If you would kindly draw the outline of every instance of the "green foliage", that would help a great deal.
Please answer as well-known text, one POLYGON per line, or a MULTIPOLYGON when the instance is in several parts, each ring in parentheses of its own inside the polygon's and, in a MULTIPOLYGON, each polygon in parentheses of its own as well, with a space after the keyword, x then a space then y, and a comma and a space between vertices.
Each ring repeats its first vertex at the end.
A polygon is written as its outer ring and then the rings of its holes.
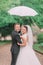
POLYGON ((21 24, 26 24, 30 23, 28 24, 32 23, 30 22, 31 18, 27 17, 21 17, 12 15, 14 16, 12 16, 7 13, 6 12, 6 11, 1 10, 0 15, 0 27, 2 27, 6 26, 10 23, 17 23, 17 22, 21 24), (28 23, 28 21, 29 21, 29 22, 28 23), (26 23, 24 23, 24 22, 25 22, 26 23))
POLYGON ((0 0, 0 34, 1 32, 3 36, 6 36, 7 34, 11 34, 10 33, 12 30, 13 25, 12 27, 13 24, 19 22, 17 23, 24 24, 29 24, 30 25, 35 22, 40 28, 43 28, 43 0, 32 0, 34 1, 30 0, 0 0), (32 8, 38 12, 38 15, 34 17, 22 17, 16 16, 12 16, 7 13, 8 10, 13 7, 18 6, 19 5, 24 5, 32 8), (9 31, 10 32, 8 32, 8 31, 9 31), (5 34, 4 35, 4 33, 5 33, 5 34))
POLYGON ((0 9, 5 11, 6 9, 6 11, 10 8, 14 7, 20 4, 20 0, 0 0, 0 9))
POLYGON ((38 43, 43 43, 43 33, 39 33, 41 34, 38 34, 38 39, 37 37, 38 43))
POLYGON ((0 0, 0 27, 5 26, 5 25, 8 25, 8 23, 12 23, 12 22, 14 23, 17 22, 17 19, 20 24, 24 24, 24 21, 25 21, 25 24, 28 24, 28 23, 31 24, 30 22, 26 22, 27 21, 29 20, 30 21, 30 19, 31 19, 31 22, 36 22, 36 24, 41 28, 43 28, 43 0, 33 0, 33 1, 32 0, 0 0), (27 18, 27 17, 23 17, 22 19, 21 17, 18 17, 18 16, 11 16, 7 13, 6 12, 11 8, 19 5, 24 5, 32 8, 38 12, 38 15, 34 17, 29 17, 27 18), (29 18, 31 18, 29 19, 29 18), (24 19, 23 18, 24 18, 24 19), (25 18, 26 18, 26 19, 25 18), (25 19, 25 20, 24 20, 25 19))
POLYGON ((16 23, 19 17, 15 16, 11 16, 7 13, 5 11, 1 11, 0 16, 0 27, 2 27, 6 26, 10 23, 16 23))
POLYGON ((11 33, 13 29, 13 24, 10 24, 6 26, 1 28, 1 32, 0 32, 2 35, 4 37, 10 34, 11 34, 11 33))
POLYGON ((33 49, 37 51, 38 52, 43 54, 43 46, 42 48, 41 44, 37 44, 37 43, 33 45, 33 49))
POLYGON ((21 5, 24 5, 32 8, 38 12, 38 15, 34 17, 31 18, 33 21, 34 22, 41 28, 43 28, 43 0, 32 0, 34 1, 30 0, 19 0, 21 1, 21 5))

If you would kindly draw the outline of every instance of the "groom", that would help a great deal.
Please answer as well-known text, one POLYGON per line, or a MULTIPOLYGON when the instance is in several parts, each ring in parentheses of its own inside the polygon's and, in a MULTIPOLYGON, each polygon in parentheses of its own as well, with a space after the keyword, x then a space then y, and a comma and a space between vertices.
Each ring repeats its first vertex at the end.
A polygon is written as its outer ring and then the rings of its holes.
POLYGON ((14 31, 12 33, 12 43, 11 52, 12 58, 11 65, 15 65, 17 60, 18 55, 20 50, 20 45, 19 47, 17 43, 23 43, 21 42, 20 33, 20 24, 16 23, 14 26, 14 31))

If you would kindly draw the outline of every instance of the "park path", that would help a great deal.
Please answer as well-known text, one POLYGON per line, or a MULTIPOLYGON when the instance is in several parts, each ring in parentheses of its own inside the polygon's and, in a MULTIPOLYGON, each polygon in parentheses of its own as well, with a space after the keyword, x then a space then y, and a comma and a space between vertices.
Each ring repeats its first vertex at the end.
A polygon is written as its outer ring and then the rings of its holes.
MULTIPOLYGON (((11 44, 5 44, 7 45, 0 46, 0 65, 10 65, 11 61, 11 53, 10 52, 11 44)), ((36 52, 35 52, 40 61, 41 65, 43 65, 43 55, 36 52)))
POLYGON ((10 65, 11 58, 10 49, 11 45, 9 44, 1 46, 0 47, 0 65, 10 65))

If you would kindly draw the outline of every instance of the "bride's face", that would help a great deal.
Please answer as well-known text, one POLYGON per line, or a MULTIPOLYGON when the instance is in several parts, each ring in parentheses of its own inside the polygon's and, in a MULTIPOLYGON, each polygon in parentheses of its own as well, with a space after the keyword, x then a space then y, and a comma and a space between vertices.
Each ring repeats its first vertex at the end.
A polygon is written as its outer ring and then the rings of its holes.
POLYGON ((21 29, 21 33, 24 34, 27 32, 26 27, 22 26, 21 29))

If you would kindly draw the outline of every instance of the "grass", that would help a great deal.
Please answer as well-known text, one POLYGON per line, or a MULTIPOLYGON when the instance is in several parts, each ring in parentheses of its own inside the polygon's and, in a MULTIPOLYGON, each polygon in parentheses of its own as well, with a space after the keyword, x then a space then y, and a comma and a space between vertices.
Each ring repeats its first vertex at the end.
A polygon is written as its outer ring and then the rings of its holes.
POLYGON ((38 52, 43 54, 43 43, 37 44, 39 43, 37 43, 33 45, 33 49, 38 52))
POLYGON ((0 45, 9 44, 11 43, 11 40, 3 40, 5 41, 0 41, 0 45))

